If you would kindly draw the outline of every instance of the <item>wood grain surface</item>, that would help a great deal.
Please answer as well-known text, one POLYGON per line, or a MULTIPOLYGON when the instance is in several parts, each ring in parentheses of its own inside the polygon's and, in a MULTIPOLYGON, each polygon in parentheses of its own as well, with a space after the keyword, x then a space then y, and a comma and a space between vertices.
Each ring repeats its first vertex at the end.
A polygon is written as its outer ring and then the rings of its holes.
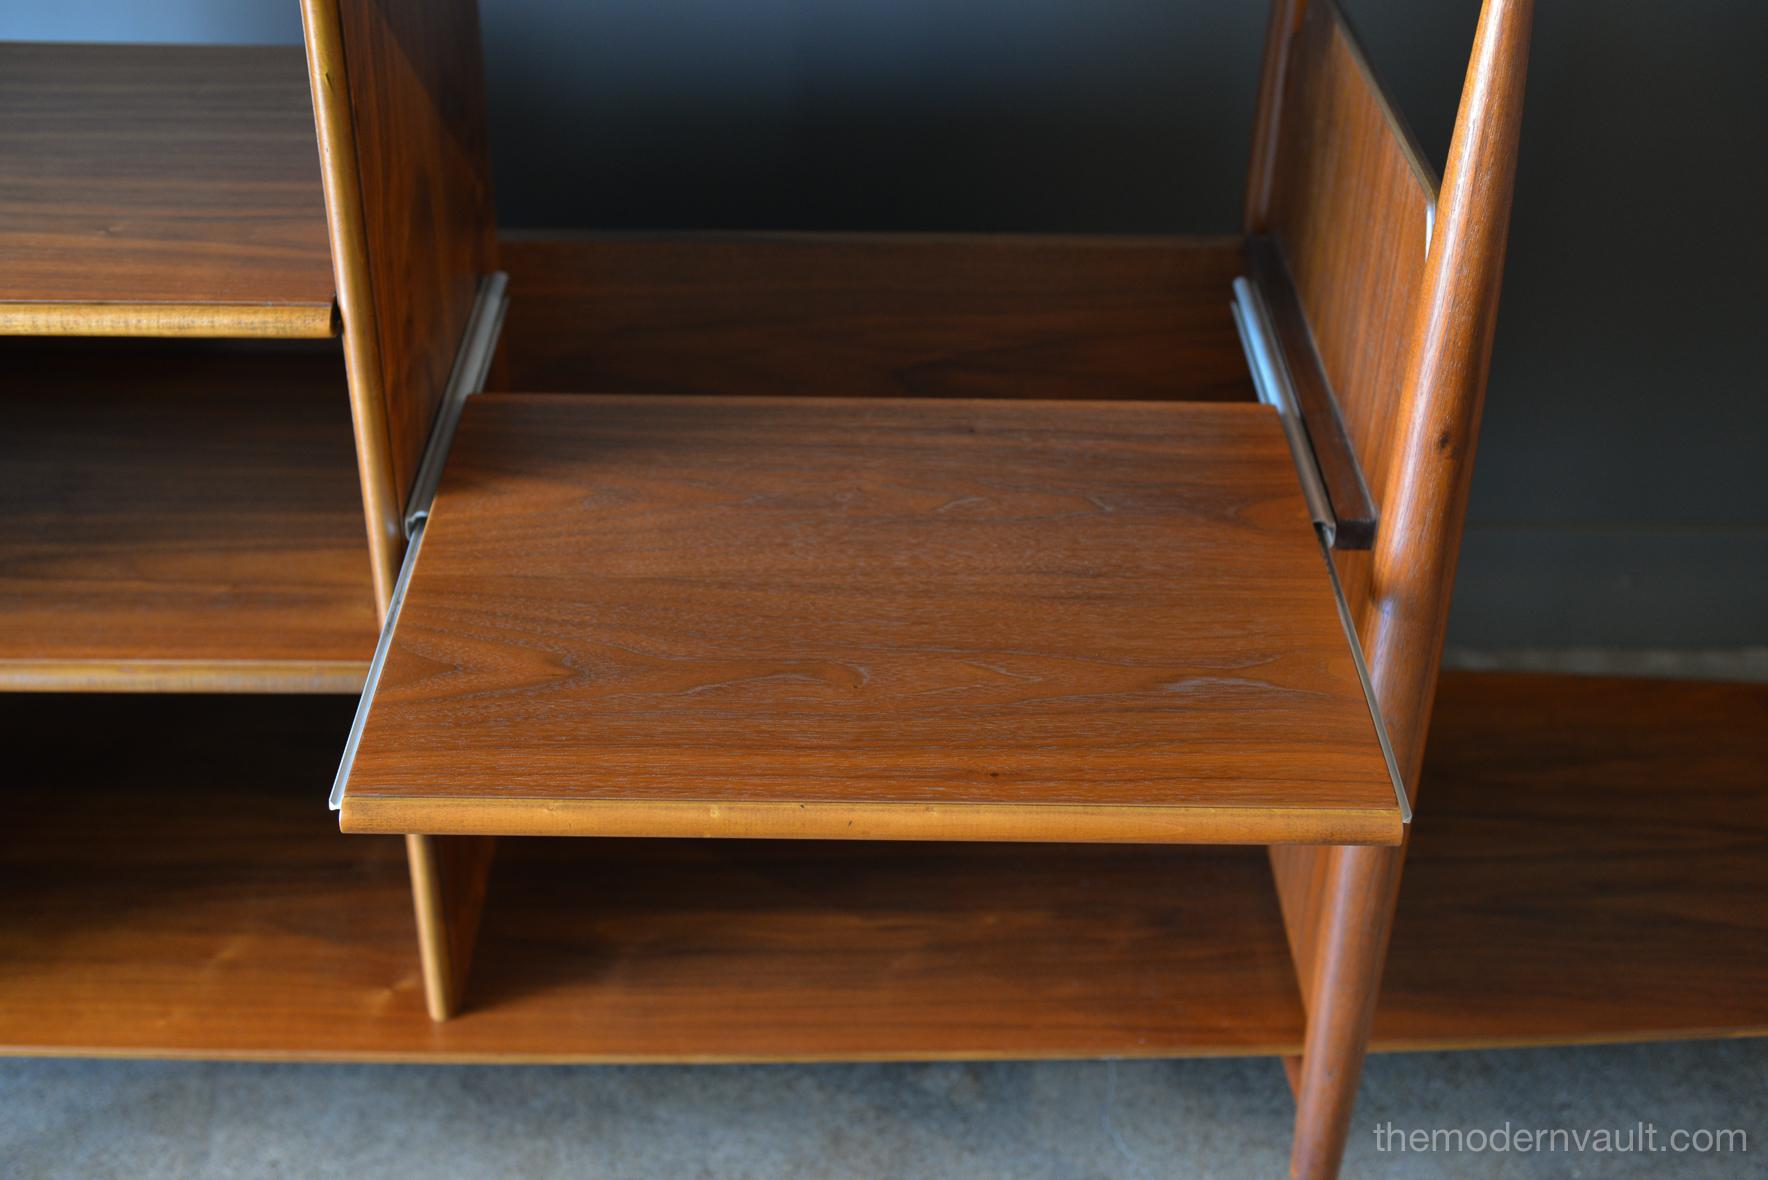
POLYGON ((1307 10, 1307 0, 1271 0, 1261 63, 1253 132, 1249 153, 1247 182, 1244 197, 1242 225, 1247 236, 1269 234, 1272 188, 1281 138, 1280 131, 1295 35, 1307 10))
POLYGON ((0 43, 0 302, 0 334, 63 335, 331 336, 333 329, 333 289, 310 102, 299 49, 287 47, 85 45, 0 43))
POLYGON ((12 821, 0 827, 0 1048, 7 1052, 395 1060, 648 1060, 825 1059, 1265 1053, 1298 1043, 1300 1016, 1261 853, 1251 849, 1059 848, 691 841, 501 841, 466 1012, 439 1026, 425 1014, 401 840, 339 836, 322 799, 351 715, 348 701, 247 698, 19 699, 0 718, 14 770, 0 784, 12 821))
POLYGON ((1555 1043, 1768 1033, 1768 686, 1506 674, 1445 673, 1441 677, 1423 776, 1426 805, 1414 827, 1375 1028, 1376 1043, 1435 1046, 1555 1043))
POLYGON ((320 121, 335 140, 324 155, 345 332, 367 337, 352 363, 353 396, 379 403, 359 410, 384 423, 362 460, 390 484, 402 512, 483 275, 494 269, 495 233, 485 116, 483 70, 476 0, 303 0, 320 121))
POLYGON ((502 388, 532 392, 1234 400, 1256 399, 1229 309, 1231 280, 1244 271, 1238 239, 1229 238, 1084 238, 1001 236, 750 234, 503 240, 499 258, 510 276, 511 309, 503 333, 508 367, 502 388))
POLYGON ((342 373, 335 345, 103 341, 10 341, 5 344, 7 427, 0 435, 0 688, 116 690, 164 689, 356 692, 377 637, 342 373))
POLYGON ((1390 842, 1401 832, 1395 803, 1275 412, 1260 405, 922 400, 485 395, 468 402, 344 801, 344 828, 471 834, 772 835, 906 838, 1390 842))
POLYGON ((1408 339, 1419 291, 1436 188, 1434 177, 1369 70, 1367 62, 1336 9, 1328 0, 1310 2, 1290 54, 1268 217, 1268 230, 1282 250, 1312 332, 1316 347, 1378 510, 1393 457, 1388 431, 1396 415, 1408 339))
MULTIPOLYGON (((502 840, 466 1012, 441 1026, 425 1014, 401 841, 339 835, 321 803, 353 703, 329 698, 14 697, 0 717, 12 769, 0 782, 10 821, 0 827, 0 1044, 7 1052, 382 1060, 739 1060, 1295 1053, 1303 1017, 1259 849, 502 840)), ((1444 676, 1426 775, 1432 807, 1418 822, 1376 1030, 1376 1048, 1465 1047, 1768 1033, 1768 688, 1448 673, 1444 676)))

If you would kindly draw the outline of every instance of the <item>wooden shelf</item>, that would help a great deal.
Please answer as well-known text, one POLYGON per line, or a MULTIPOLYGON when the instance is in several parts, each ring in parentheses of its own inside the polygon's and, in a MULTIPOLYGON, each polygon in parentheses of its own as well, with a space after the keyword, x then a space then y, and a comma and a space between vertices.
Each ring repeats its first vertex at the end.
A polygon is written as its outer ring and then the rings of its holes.
POLYGON ((1280 423, 1269 406, 1241 404, 493 394, 471 399, 461 421, 342 804, 346 831, 516 835, 713 836, 1194 843, 1398 842, 1403 826, 1280 423))
POLYGON ((0 439, 0 689, 356 691, 362 681, 377 633, 342 363, 335 344, 16 340, 0 348, 11 377, 1 398, 8 424, 0 439))
POLYGON ((1768 1033, 1768 686, 1462 672, 1444 676, 1438 696, 1420 802, 1375 1032, 1377 1045, 1440 1047, 1631 1040, 1768 1033))
POLYGON ((333 286, 311 103, 302 52, 298 47, 131 46, 0 43, 0 174, 0 335, 326 337, 334 332, 333 286))
POLYGON ((24 697, 0 719, 21 766, 3 784, 10 821, 0 831, 0 1048, 12 1052, 464 1060, 688 1060, 1279 1052, 1299 1043, 1302 1015, 1262 854, 1252 849, 1185 850, 551 840, 502 841, 467 1013, 442 1025, 431 1023, 421 997, 401 841, 338 835, 322 800, 350 714, 344 701, 163 698, 74 703, 24 697))
MULTIPOLYGON (((1262 849, 556 840, 502 840, 465 1015, 437 1026, 423 1012, 401 841, 338 837, 322 802, 351 703, 327 698, 17 697, 0 716, 16 770, 0 782, 10 823, 0 826, 0 1041, 6 1052, 395 1060, 664 1061, 1295 1053, 1303 1021, 1262 849)), ((1768 1033, 1768 688, 1452 674, 1446 678, 1375 1039, 1381 1050, 1768 1033)))
POLYGON ((1229 307, 1231 280, 1247 271, 1239 238, 1133 238, 994 235, 712 234, 502 240, 499 263, 510 273, 511 310, 504 332, 507 368, 497 388, 536 392, 915 397, 989 397, 1129 400, 1256 401, 1229 307))

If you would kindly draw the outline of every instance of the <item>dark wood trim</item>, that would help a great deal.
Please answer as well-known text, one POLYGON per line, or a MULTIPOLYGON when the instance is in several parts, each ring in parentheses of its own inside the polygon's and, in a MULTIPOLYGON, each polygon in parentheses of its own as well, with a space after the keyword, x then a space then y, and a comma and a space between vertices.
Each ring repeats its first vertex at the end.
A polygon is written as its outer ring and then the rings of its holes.
POLYGON ((1364 551, 1372 546, 1377 530, 1377 510, 1372 500, 1290 274, 1275 243, 1267 237, 1252 237, 1246 241, 1246 256, 1251 278, 1264 297, 1295 391, 1309 440, 1336 519, 1335 548, 1364 551))

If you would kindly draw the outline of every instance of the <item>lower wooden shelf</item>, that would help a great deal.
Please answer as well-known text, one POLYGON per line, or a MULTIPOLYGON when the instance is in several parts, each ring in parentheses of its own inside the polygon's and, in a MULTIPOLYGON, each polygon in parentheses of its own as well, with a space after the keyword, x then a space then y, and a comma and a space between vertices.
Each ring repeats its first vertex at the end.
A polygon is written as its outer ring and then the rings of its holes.
POLYGON ((1512 674, 1445 674, 1438 693, 1420 805, 1375 1032, 1378 1044, 1406 1047, 1621 1041, 1768 1033, 1768 686, 1512 674))
MULTIPOLYGON (((329 698, 18 696, 0 718, 15 767, 3 787, 10 822, 0 829, 0 1045, 6 1052, 359 1060, 652 1061, 1251 1054, 1294 1053, 1303 1020, 1261 849, 545 840, 501 841, 466 1014, 439 1026, 424 1016, 401 845, 397 838, 339 837, 321 800, 351 709, 329 698)), ((1768 688, 1452 674, 1445 681, 1376 1039, 1382 1050, 1768 1033, 1768 688)))
POLYGON ((7 418, 0 449, 0 690, 358 692, 378 633, 341 355, 336 344, 7 340, 0 347, 9 375, 0 405, 7 418))
POLYGON ((7 1051, 270 1057, 562 1060, 693 1060, 1279 1052, 1298 1041, 1301 1015, 1267 871, 1258 850, 1064 849, 933 845, 545 840, 502 840, 465 1015, 438 1026, 424 1014, 401 840, 338 834, 323 791, 349 721, 347 702, 317 698, 106 698, 79 702, 28 696, 6 712, 7 746, 27 761, 6 787, 13 822, 0 837, 0 1043, 7 1051), (69 728, 91 736, 71 750, 69 728))

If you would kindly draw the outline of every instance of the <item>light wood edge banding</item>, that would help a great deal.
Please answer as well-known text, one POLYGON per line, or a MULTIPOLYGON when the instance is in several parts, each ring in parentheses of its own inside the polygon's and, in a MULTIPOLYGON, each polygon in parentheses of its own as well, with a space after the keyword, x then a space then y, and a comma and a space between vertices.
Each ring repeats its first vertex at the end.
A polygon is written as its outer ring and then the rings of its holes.
POLYGON ((117 692, 355 694, 361 691, 368 667, 367 660, 213 660, 144 659, 123 661, 83 660, 0 660, 0 692, 117 692))
POLYGON ((347 833, 712 838, 1189 844, 1398 844, 1404 832, 1397 808, 1261 808, 870 803, 826 803, 495 799, 447 800, 348 793, 341 804, 341 829, 347 833))
POLYGON ((83 302, 0 302, 0 336, 252 339, 329 339, 338 333, 334 304, 87 303, 83 302))

